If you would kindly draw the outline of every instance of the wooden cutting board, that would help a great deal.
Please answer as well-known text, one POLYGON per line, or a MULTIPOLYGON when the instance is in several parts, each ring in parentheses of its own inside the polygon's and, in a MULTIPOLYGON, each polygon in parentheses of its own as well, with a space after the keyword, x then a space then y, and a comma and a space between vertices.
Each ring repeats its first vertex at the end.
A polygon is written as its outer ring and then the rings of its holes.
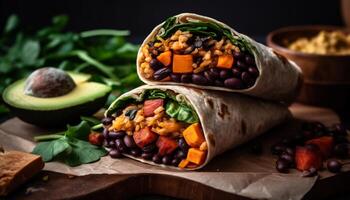
MULTIPOLYGON (((189 180, 169 175, 151 174, 125 175, 98 175, 74 176, 52 172, 43 171, 33 179, 10 196, 7 199, 108 199, 125 199, 146 194, 157 194, 186 199, 247 199, 247 198, 239 196, 226 192, 189 180)), ((344 193, 348 191, 348 186, 350 183, 350 172, 348 171, 336 175, 321 177, 310 191, 306 195, 303 199, 321 199, 338 194, 344 193)), ((291 108, 293 115, 299 119, 320 121, 328 125, 339 122, 339 118, 332 110, 306 106, 298 104, 294 104, 291 108)), ((2 130, 11 132, 14 128, 17 118, 10 121, 6 122, 0 126, 2 130)), ((238 149, 232 150, 237 152, 244 148, 248 145, 244 145, 238 149)), ((219 159, 211 161, 221 163, 224 159, 219 159)), ((30 131, 38 131, 38 129, 34 128, 30 131)), ((208 170, 212 169, 209 165, 208 170)), ((225 154, 221 156, 225 158, 225 154)))

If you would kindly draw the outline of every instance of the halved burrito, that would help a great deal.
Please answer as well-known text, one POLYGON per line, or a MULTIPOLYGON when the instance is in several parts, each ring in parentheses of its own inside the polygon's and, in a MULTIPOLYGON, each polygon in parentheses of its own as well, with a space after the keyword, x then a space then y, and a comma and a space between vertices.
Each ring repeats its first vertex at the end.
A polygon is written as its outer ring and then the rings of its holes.
POLYGON ((111 104, 106 113, 103 121, 105 139, 104 144, 109 150, 110 157, 119 158, 123 155, 149 164, 193 170, 205 166, 213 157, 256 137, 290 117, 288 108, 280 104, 273 103, 234 93, 226 93, 210 90, 202 90, 180 86, 168 86, 164 85, 156 86, 145 85, 124 94, 111 104))
POLYGON ((302 81, 301 72, 299 68, 296 64, 277 54, 267 47, 236 31, 227 25, 214 19, 207 17, 189 13, 184 13, 169 18, 164 22, 154 28, 144 41, 139 50, 137 61, 137 68, 140 79, 147 84, 165 84, 186 85, 204 89, 219 90, 233 92, 238 92, 262 98, 280 101, 291 102, 296 96, 302 81))

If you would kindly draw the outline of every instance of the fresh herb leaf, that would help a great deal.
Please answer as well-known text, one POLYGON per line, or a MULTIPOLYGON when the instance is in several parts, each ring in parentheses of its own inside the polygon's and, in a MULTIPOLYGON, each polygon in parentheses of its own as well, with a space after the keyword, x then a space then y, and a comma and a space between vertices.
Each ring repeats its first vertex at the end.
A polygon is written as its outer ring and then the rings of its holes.
POLYGON ((40 46, 39 42, 31 40, 29 40, 25 42, 22 48, 21 55, 21 61, 26 65, 30 65, 34 64, 38 57, 40 52, 40 46))
POLYGON ((77 138, 79 139, 86 140, 88 137, 89 132, 90 134, 90 127, 86 121, 81 121, 78 125, 74 126, 67 125, 67 129, 65 133, 65 136, 73 138, 77 138))
POLYGON ((67 142, 64 137, 58 138, 60 139, 50 141, 42 142, 38 143, 32 152, 32 153, 37 154, 42 156, 44 162, 46 162, 51 161, 54 157, 67 150, 71 148, 69 144, 67 142))
POLYGON ((5 33, 9 33, 13 31, 18 25, 19 23, 19 19, 17 15, 13 14, 9 16, 5 25, 4 32, 5 33))

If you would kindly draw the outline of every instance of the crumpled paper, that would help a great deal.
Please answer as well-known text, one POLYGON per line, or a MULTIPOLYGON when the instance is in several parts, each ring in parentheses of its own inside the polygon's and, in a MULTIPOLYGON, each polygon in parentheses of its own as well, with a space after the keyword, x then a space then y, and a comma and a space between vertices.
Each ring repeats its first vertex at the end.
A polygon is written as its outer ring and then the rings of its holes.
MULTIPOLYGON (((198 171, 192 171, 170 170, 166 168, 144 164, 127 158, 119 159, 111 159, 108 155, 97 162, 76 167, 70 167, 58 162, 52 162, 46 163, 44 170, 76 175, 78 176, 92 174, 163 174, 180 177, 201 183, 220 190, 238 195, 255 199, 285 199, 296 200, 301 199, 312 187, 319 177, 302 178, 300 172, 293 170, 288 174, 276 173, 275 166, 276 157, 270 154, 269 150, 271 145, 285 135, 296 133, 300 126, 300 119, 307 120, 317 120, 329 125, 340 121, 338 117, 332 110, 313 107, 303 106, 298 104, 290 107, 290 109, 296 119, 279 126, 256 139, 262 143, 264 147, 262 155, 255 155, 249 152, 249 144, 243 145, 238 148, 229 151, 215 158, 205 167, 198 171)), ((25 123, 16 118, 13 118, 0 125, 0 144, 6 150, 19 150, 29 152, 34 148, 35 144, 32 140, 33 137, 42 134, 47 134, 47 130, 40 129, 25 123)), ((321 179, 326 178, 333 175, 326 172, 321 172, 321 179)))

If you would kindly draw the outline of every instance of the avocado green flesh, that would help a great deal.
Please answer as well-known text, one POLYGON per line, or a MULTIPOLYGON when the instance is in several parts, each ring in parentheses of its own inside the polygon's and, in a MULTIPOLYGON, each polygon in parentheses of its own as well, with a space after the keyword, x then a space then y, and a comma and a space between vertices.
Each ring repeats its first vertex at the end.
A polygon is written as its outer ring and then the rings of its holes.
POLYGON ((44 111, 49 110, 57 110, 67 108, 93 101, 98 98, 103 97, 111 91, 110 87, 103 84, 98 83, 94 82, 86 82, 89 78, 89 76, 76 74, 70 74, 73 79, 77 85, 72 91, 65 95, 56 97, 48 98, 41 98, 25 95, 24 92, 25 80, 20 80, 14 83, 4 90, 3 96, 4 102, 13 107, 20 108, 28 110, 40 110, 44 111))

